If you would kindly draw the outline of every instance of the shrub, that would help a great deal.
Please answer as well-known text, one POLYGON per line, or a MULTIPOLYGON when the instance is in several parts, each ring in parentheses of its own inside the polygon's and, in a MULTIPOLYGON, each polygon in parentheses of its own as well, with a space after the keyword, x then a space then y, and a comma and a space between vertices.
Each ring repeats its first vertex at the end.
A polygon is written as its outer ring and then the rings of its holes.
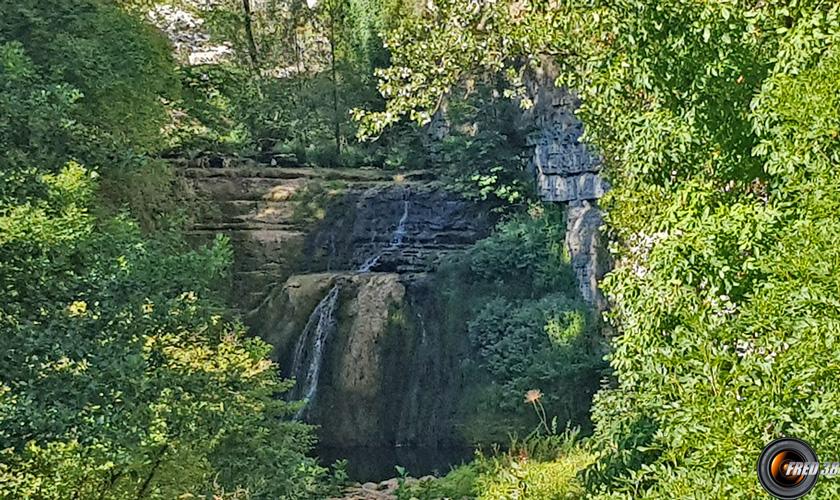
POLYGON ((564 295, 553 294, 535 301, 509 302, 501 298, 491 299, 468 324, 468 335, 476 352, 479 366, 490 374, 494 382, 504 388, 504 398, 498 402, 500 408, 508 410, 521 409, 521 396, 530 389, 538 388, 545 391, 548 405, 552 413, 559 413, 564 421, 585 422, 588 416, 588 401, 597 386, 598 374, 598 361, 590 343, 585 309, 564 295))
POLYGON ((565 215, 563 209, 549 205, 533 205, 526 214, 519 214, 507 219, 496 227, 493 236, 477 243, 469 252, 467 263, 476 280, 501 287, 506 287, 508 295, 536 297, 549 291, 562 292, 571 297, 576 293, 576 285, 569 264, 569 257, 565 245, 565 215))
POLYGON ((588 429, 588 411, 591 397, 597 388, 603 365, 594 319, 587 305, 581 301, 569 267, 564 240, 563 209, 550 206, 534 206, 529 212, 516 215, 499 224, 492 236, 479 242, 466 253, 443 267, 438 288, 443 314, 441 327, 455 337, 465 335, 471 354, 462 365, 468 384, 459 403, 462 435, 469 441, 480 443, 503 443, 513 434, 526 435, 536 424, 533 412, 522 404, 522 397, 529 389, 539 389, 544 393, 547 410, 564 424, 568 422, 588 429))
POLYGON ((585 495, 584 485, 579 479, 580 472, 592 463, 594 456, 586 450, 585 444, 578 442, 576 432, 569 431, 560 434, 533 437, 521 442, 513 442, 509 452, 494 456, 477 453, 474 462, 455 468, 444 477, 434 480, 403 484, 398 491, 398 499, 438 500, 443 498, 489 500, 525 498, 537 500, 576 499, 585 495))

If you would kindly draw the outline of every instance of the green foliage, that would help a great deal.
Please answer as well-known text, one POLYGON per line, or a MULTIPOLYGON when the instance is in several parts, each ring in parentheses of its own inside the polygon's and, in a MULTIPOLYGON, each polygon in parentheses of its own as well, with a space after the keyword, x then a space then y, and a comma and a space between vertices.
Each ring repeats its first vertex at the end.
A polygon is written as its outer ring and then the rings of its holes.
POLYGON ((446 498, 457 499, 470 498, 474 497, 475 486, 482 469, 475 461, 470 463, 456 467, 445 476, 439 479, 414 482, 405 480, 397 491, 397 500, 437 500, 446 498))
MULTIPOLYGON (((51 124, 45 116, 31 116, 28 125, 33 128, 45 127, 60 133, 58 137, 40 136, 35 129, 32 140, 50 141, 46 144, 30 143, 29 154, 37 154, 39 147, 49 145, 48 150, 67 155, 85 155, 83 159, 103 160, 104 152, 130 146, 135 149, 151 150, 160 145, 159 129, 167 119, 160 98, 177 91, 172 60, 168 44, 153 28, 125 14, 111 3, 98 0, 77 0, 69 1, 48 0, 44 1, 3 2, 0 23, 0 44, 12 44, 4 49, 5 65, 14 65, 4 70, 4 77, 22 88, 26 83, 34 87, 29 99, 41 109, 51 102, 63 107, 67 113, 62 122, 51 124), (16 46, 25 51, 25 57, 9 53, 16 46), (69 134, 85 140, 66 141, 69 134), (45 89, 47 94, 38 94, 37 87, 45 89)), ((28 127, 15 131, 22 136, 26 135, 28 127)))
MULTIPOLYGON (((623 498, 729 498, 761 495, 753 469, 759 451, 773 438, 788 434, 810 441, 823 454, 840 446, 830 416, 840 394, 833 371, 836 366, 833 346, 838 324, 837 247, 831 240, 837 233, 838 124, 840 9, 836 2, 805 1, 746 2, 727 0, 713 2, 624 0, 583 2, 492 2, 465 9, 460 2, 441 1, 422 17, 410 20, 391 33, 392 67, 382 72, 381 87, 390 98, 385 113, 363 114, 363 128, 373 133, 404 115, 424 123, 440 98, 471 73, 505 68, 513 85, 525 66, 537 63, 539 54, 554 54, 562 71, 559 82, 578 91, 587 139, 599 148, 614 190, 603 200, 618 265, 602 284, 612 303, 611 318, 619 333, 613 343, 614 386, 600 392, 595 407, 597 461, 588 473, 589 494, 623 498)), ((826 480, 817 484, 817 496, 837 496, 837 485, 826 480)))
POLYGON ((502 498, 527 498, 537 500, 578 499, 585 495, 584 487, 577 478, 577 474, 592 462, 592 455, 586 452, 575 450, 569 454, 550 461, 509 460, 506 466, 498 465, 498 470, 479 479, 477 489, 481 492, 476 498, 483 500, 502 498))
MULTIPOLYGON (((360 124, 360 136, 380 135, 386 128, 405 118, 420 125, 427 125, 441 106, 446 95, 472 79, 477 74, 498 74, 510 56, 509 51, 519 47, 520 39, 508 36, 510 31, 498 29, 509 27, 512 22, 505 2, 472 5, 467 8, 457 0, 444 0, 428 7, 419 15, 401 17, 386 36, 385 45, 390 51, 391 66, 377 70, 376 74, 379 78, 379 91, 386 99, 385 110, 355 109, 353 114, 360 124), (473 71, 480 67, 483 71, 473 71)), ((515 86, 506 93, 515 92, 515 86)))
POLYGON ((510 210, 523 207, 532 197, 531 179, 524 160, 525 142, 525 129, 517 118, 519 108, 497 90, 505 85, 497 79, 484 78, 481 82, 470 81, 467 91, 448 96, 443 116, 447 123, 448 134, 441 141, 438 163, 449 177, 469 196, 483 200, 497 201, 501 210, 510 210))
POLYGON ((511 411, 521 409, 523 394, 530 389, 539 388, 547 392, 546 403, 551 413, 564 412, 559 417, 565 422, 581 423, 587 420, 589 411, 588 404, 599 378, 597 357, 587 333, 586 313, 581 306, 562 294, 551 294, 538 300, 510 301, 500 298, 490 300, 467 325, 470 341, 476 351, 479 366, 490 374, 494 382, 504 387, 503 398, 497 402, 500 409, 511 411))
POLYGON ((257 127, 250 115, 261 111, 256 102, 257 93, 248 71, 230 64, 186 66, 178 68, 182 90, 180 99, 172 104, 181 111, 174 114, 173 123, 166 129, 167 147, 173 150, 188 151, 215 150, 221 152, 236 152, 247 148, 253 139, 249 125, 257 127))
POLYGON ((395 128, 371 144, 355 141, 356 125, 348 110, 359 107, 380 108, 383 101, 376 91, 373 70, 388 60, 378 34, 400 10, 399 2, 389 0, 321 0, 312 7, 301 1, 251 2, 251 15, 246 17, 241 0, 225 0, 200 9, 189 5, 181 6, 204 20, 215 41, 229 43, 234 50, 234 57, 224 62, 181 68, 183 97, 171 103, 178 111, 169 133, 169 145, 173 150, 194 153, 208 150, 263 155, 274 153, 291 154, 295 163, 323 166, 377 166, 389 168, 420 167, 424 166, 419 129, 406 125, 395 128), (248 18, 254 45, 249 42, 248 18))
POLYGON ((0 402, 0 431, 4 445, 0 481, 4 493, 16 497, 63 498, 72 491, 109 498, 171 498, 182 493, 209 493, 215 480, 227 488, 245 486, 257 497, 304 496, 319 491, 312 481, 325 473, 303 455, 312 443, 307 427, 279 419, 295 408, 274 396, 290 387, 288 382, 277 381, 275 368, 266 358, 270 347, 257 339, 246 339, 241 326, 220 316, 212 299, 215 282, 223 278, 232 253, 224 240, 198 252, 168 253, 153 242, 143 242, 136 227, 125 219, 97 220, 86 211, 92 195, 91 175, 76 164, 57 173, 40 176, 46 198, 20 205, 4 205, 0 243, 0 286, 4 291, 0 327, 4 369, 0 402), (285 467, 285 481, 267 481, 269 472, 240 459, 247 455, 271 465, 271 474, 285 467))
POLYGON ((138 224, 143 233, 160 239, 166 237, 173 229, 177 237, 177 231, 187 226, 199 208, 182 194, 186 191, 183 178, 177 176, 174 167, 167 162, 142 156, 134 156, 123 161, 118 169, 109 170, 100 178, 97 203, 92 208, 97 215, 105 216, 123 211, 129 213, 138 224))
POLYGON ((547 413, 565 423, 587 427, 590 400, 597 387, 602 364, 599 346, 594 336, 593 319, 577 295, 577 289, 564 248, 563 210, 549 206, 534 206, 530 213, 517 215, 500 224, 492 236, 478 243, 458 261, 451 263, 442 270, 441 299, 445 304, 447 323, 442 327, 454 332, 462 332, 469 341, 473 354, 464 366, 468 383, 460 409, 464 437, 471 442, 499 443, 507 440, 510 434, 527 434, 536 424, 534 412, 521 401, 526 391, 537 388, 544 393, 547 413))
POLYGON ((549 205, 533 205, 528 213, 512 217, 497 226, 492 237, 478 242, 469 252, 469 270, 480 280, 501 287, 506 286, 510 296, 510 287, 515 287, 519 296, 536 297, 545 292, 558 290, 573 296, 576 285, 569 266, 569 258, 565 245, 565 216, 563 210, 549 205))
POLYGON ((398 499, 438 500, 443 498, 492 500, 504 498, 525 498, 539 500, 554 500, 564 498, 580 498, 586 493, 578 475, 592 462, 594 455, 578 442, 576 432, 567 432, 549 436, 533 437, 521 442, 514 442, 508 452, 492 456, 478 453, 474 461, 456 468, 440 479, 405 484, 397 492, 398 499))
POLYGON ((0 113, 5 118, 0 125, 0 143, 4 173, 0 183, 0 202, 43 197, 43 184, 36 179, 40 173, 55 172, 70 160, 91 166, 103 175, 102 190, 103 206, 113 211, 128 207, 146 230, 171 224, 165 220, 177 211, 169 197, 172 177, 165 166, 148 160, 142 153, 153 151, 164 144, 159 130, 167 119, 161 98, 177 94, 178 87, 168 46, 152 29, 106 3, 81 0, 60 5, 18 2, 4 10, 6 14, 0 22, 0 113))
POLYGON ((186 495, 231 498, 322 498, 330 493, 326 471, 306 455, 314 442, 311 428, 287 418, 298 406, 278 398, 291 384, 278 378, 276 366, 268 360, 269 345, 245 335, 244 328, 220 303, 217 295, 233 253, 223 237, 207 247, 189 251, 174 231, 161 233, 172 204, 166 200, 172 178, 167 168, 140 155, 160 145, 161 98, 171 75, 168 52, 151 29, 108 3, 83 1, 4 4, 0 32, 0 309, 0 498, 174 498, 186 495), (146 238, 127 214, 113 215, 125 206, 140 217, 154 238, 146 238))
POLYGON ((347 187, 345 182, 339 180, 331 181, 310 181, 292 195, 291 200, 294 204, 293 220, 300 222, 309 222, 324 219, 327 212, 327 208, 331 202, 335 201, 347 187))
POLYGON ((67 116, 77 109, 80 93, 66 85, 44 84, 35 72, 34 66, 19 42, 5 42, 0 45, 0 81, 3 91, 0 95, 0 111, 5 118, 0 124, 0 144, 4 152, 4 174, 0 188, 0 197, 5 201, 11 199, 24 199, 45 194, 34 189, 39 185, 31 185, 24 180, 33 177, 35 165, 61 163, 67 155, 67 145, 77 145, 81 142, 82 130, 67 116))

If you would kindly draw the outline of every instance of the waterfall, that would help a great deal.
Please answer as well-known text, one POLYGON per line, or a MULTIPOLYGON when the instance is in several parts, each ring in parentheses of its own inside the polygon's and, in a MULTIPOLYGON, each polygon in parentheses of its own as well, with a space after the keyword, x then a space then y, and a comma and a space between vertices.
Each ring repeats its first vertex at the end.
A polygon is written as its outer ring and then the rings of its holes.
MULTIPOLYGON (((303 418, 315 399, 327 341, 331 333, 338 328, 335 314, 340 288, 336 283, 318 304, 310 316, 296 344, 292 365, 292 374, 296 382, 295 388, 290 392, 290 400, 296 400, 305 399, 305 405, 296 413, 295 418, 299 419, 303 418)), ((402 245, 406 232, 406 225, 409 214, 409 202, 407 198, 403 204, 403 211, 392 236, 389 246, 369 258, 357 269, 357 273, 368 273, 379 261, 384 254, 397 248, 402 245)))
POLYGON ((409 211, 409 201, 406 199, 403 204, 403 214, 399 220, 393 236, 391 242, 391 248, 395 248, 401 245, 403 241, 406 231, 405 226, 408 219, 409 211))
POLYGON ((297 400, 305 397, 306 405, 297 412, 296 418, 302 418, 307 410, 309 402, 313 401, 316 395, 319 378, 324 355, 324 348, 330 333, 336 329, 335 309, 340 291, 338 285, 334 285, 327 294, 319 303, 309 318, 295 348, 295 353, 292 368, 292 373, 297 383, 291 394, 291 400, 297 400))
POLYGON ((388 252, 395 250, 402 245, 406 231, 406 223, 408 219, 409 211, 409 202, 406 198, 403 203, 403 213, 399 220, 391 239, 389 246, 365 260, 358 269, 358 272, 363 273, 370 272, 373 267, 377 265, 382 256, 388 252))

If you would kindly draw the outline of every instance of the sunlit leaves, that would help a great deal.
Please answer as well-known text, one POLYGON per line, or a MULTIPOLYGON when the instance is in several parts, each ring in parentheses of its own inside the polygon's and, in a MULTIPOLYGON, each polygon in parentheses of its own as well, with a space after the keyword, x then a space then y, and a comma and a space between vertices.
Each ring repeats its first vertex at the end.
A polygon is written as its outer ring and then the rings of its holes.
MULTIPOLYGON (((225 237, 191 252, 177 234, 161 233, 147 239, 128 215, 103 209, 98 174, 126 161, 147 165, 148 159, 134 154, 149 149, 160 140, 160 93, 168 84, 168 49, 148 27, 103 1, 5 4, 0 27, 0 367, 0 498, 174 498, 184 495, 207 496, 247 488, 254 497, 323 497, 323 469, 303 454, 313 445, 310 427, 285 420, 295 406, 276 397, 289 389, 289 382, 280 380, 265 343, 245 336, 244 328, 217 298, 220 284, 225 280, 232 253, 225 237), (256 461, 239 468, 243 454, 256 461), (283 478, 268 483, 265 478, 279 473, 283 478)), ((131 185, 147 205, 161 193, 131 185)), ((158 189, 168 189, 168 177, 162 174, 158 189)), ((161 170, 147 169, 145 175, 161 174, 161 170)))

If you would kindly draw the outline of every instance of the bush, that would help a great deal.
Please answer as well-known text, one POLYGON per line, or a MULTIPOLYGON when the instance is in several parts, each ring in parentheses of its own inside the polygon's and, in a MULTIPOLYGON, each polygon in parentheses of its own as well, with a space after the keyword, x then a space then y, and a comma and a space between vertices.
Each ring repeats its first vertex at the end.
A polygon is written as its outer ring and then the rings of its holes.
POLYGON ((588 419, 588 402, 597 387, 598 361, 588 337, 587 313, 582 306, 564 295, 553 294, 534 301, 509 302, 501 298, 491 299, 468 324, 468 335, 476 352, 479 366, 491 375, 494 382, 504 388, 504 398, 498 402, 500 409, 515 411, 522 408, 521 398, 529 389, 540 389, 546 392, 547 405, 553 414, 559 414, 564 421, 572 421, 579 424, 588 419))
POLYGON ((576 283, 569 264, 569 256, 565 246, 565 215, 563 209, 550 205, 532 205, 527 214, 520 214, 510 217, 496 227, 493 236, 477 243, 469 252, 467 264, 475 280, 506 288, 508 295, 533 298, 547 292, 561 292, 571 297, 576 294, 576 283))
MULTIPOLYGON (((32 99, 49 99, 61 96, 78 104, 64 110, 63 120, 52 123, 41 121, 44 117, 36 115, 29 118, 26 125, 15 132, 22 135, 29 129, 48 127, 59 134, 56 138, 33 133, 31 140, 48 142, 47 151, 61 153, 89 163, 105 163, 111 154, 124 147, 144 152, 157 150, 162 144, 160 130, 167 120, 161 97, 175 98, 178 92, 174 65, 168 43, 154 28, 127 14, 111 3, 98 0, 27 0, 4 4, 3 15, 0 19, 0 44, 10 44, 26 51, 27 63, 18 62, 3 75, 18 83, 28 79, 35 88, 47 88, 47 94, 39 97, 36 91, 32 93, 32 99), (61 141, 70 132, 84 140, 61 141)), ((27 149, 27 154, 38 154, 39 144, 31 143, 27 149)))
POLYGON ((578 476, 592 461, 594 457, 577 438, 576 431, 547 436, 532 437, 525 441, 513 443, 509 452, 494 456, 477 453, 475 460, 468 464, 457 467, 445 476, 435 480, 403 484, 398 491, 397 499, 438 500, 444 498, 490 500, 524 498, 537 500, 576 499, 585 496, 584 487, 578 476))
POLYGON ((443 266, 438 288, 443 311, 441 328, 455 336, 464 335, 468 341, 471 354, 463 365, 467 386, 459 403, 462 435, 472 443, 503 443, 513 434, 526 435, 537 423, 532 411, 522 404, 522 398, 527 390, 538 389, 544 393, 547 411, 564 423, 568 422, 588 429, 588 414, 591 397, 596 390, 603 366, 595 321, 589 307, 580 299, 565 250, 562 208, 548 206, 535 206, 527 213, 518 214, 499 224, 492 236, 479 242, 461 257, 443 266))
POLYGON ((504 85, 498 81, 486 81, 475 85, 474 89, 451 97, 445 112, 445 118, 449 125, 447 135, 443 138, 441 146, 441 162, 444 171, 466 195, 483 200, 490 200, 499 204, 499 210, 509 211, 513 208, 521 208, 534 199, 531 184, 531 173, 527 170, 525 130, 517 120, 521 112, 513 102, 502 97, 498 89, 504 85))

